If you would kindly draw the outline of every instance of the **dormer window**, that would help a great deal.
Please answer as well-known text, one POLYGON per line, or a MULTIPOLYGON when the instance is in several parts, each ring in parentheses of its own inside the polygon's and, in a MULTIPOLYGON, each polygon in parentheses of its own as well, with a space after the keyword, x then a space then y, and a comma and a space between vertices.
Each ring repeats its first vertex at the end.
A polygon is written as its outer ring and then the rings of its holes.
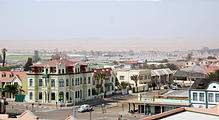
POLYGON ((202 86, 204 86, 204 82, 200 82, 199 84, 200 88, 202 86))
POLYGON ((216 88, 216 86, 213 86, 213 88, 216 88))
POLYGON ((9 77, 13 77, 13 74, 11 73, 10 72, 9 77))
POLYGON ((5 77, 4 73, 2 73, 2 77, 5 77))

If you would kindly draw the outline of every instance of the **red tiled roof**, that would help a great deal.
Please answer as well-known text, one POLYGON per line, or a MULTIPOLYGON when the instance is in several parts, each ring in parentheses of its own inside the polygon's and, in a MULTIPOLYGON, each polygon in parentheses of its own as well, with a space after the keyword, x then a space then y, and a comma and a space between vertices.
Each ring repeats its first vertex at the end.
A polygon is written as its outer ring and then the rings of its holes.
POLYGON ((0 81, 3 82, 11 82, 14 78, 16 76, 22 81, 23 80, 26 73, 25 71, 0 71, 0 81), (10 73, 12 75, 10 78, 10 73), (5 77, 2 76, 3 74, 4 76, 5 77))
POLYGON ((106 77, 110 77, 112 74, 112 69, 110 68, 103 68, 99 69, 93 69, 94 73, 95 74, 101 72, 105 72, 106 73, 106 77))
POLYGON ((47 65, 51 67, 56 67, 56 65, 61 63, 65 65, 66 66, 75 66, 73 65, 77 62, 76 61, 72 61, 64 59, 62 60, 53 60, 39 64, 33 65, 29 67, 43 67, 47 65))

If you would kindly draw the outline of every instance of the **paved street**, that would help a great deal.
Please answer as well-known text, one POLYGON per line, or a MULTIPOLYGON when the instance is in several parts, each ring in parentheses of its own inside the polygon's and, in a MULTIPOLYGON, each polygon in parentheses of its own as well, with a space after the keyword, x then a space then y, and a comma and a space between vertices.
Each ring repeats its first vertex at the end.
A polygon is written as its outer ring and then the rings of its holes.
MULTIPOLYGON (((124 96, 119 98, 115 97, 109 98, 105 98, 104 101, 100 101, 96 102, 97 101, 91 101, 88 103, 86 104, 90 104, 93 106, 94 110, 94 111, 91 112, 91 119, 100 120, 116 120, 120 114, 121 115, 122 115, 124 120, 133 120, 141 118, 143 118, 144 117, 138 114, 132 114, 128 113, 128 100, 135 99, 137 99, 137 95, 130 95, 128 96, 124 96), (104 113, 103 114, 101 105, 104 103, 105 105, 105 109, 106 113, 104 113), (123 109, 122 107, 123 105, 123 109)), ((56 108, 55 106, 39 106, 35 105, 32 111, 32 105, 30 104, 21 103, 9 102, 9 104, 7 107, 7 112, 10 113, 14 113, 19 114, 25 111, 26 110, 30 110, 41 119, 50 120, 63 120, 69 116, 69 115, 73 115, 73 107, 60 107, 56 108)), ((77 111, 76 115, 77 120, 90 120, 90 112, 78 113, 77 111)))

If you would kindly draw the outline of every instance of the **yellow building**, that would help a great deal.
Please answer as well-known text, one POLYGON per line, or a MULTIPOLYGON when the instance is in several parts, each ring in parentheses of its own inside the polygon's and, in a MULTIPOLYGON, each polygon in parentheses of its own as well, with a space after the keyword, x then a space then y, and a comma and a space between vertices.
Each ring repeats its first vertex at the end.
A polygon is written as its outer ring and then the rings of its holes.
MULTIPOLYGON (((77 62, 71 61, 64 59, 54 59, 44 63, 33 65, 32 64, 31 69, 27 74, 27 81, 26 83, 28 90, 27 96, 25 98, 27 102, 31 102, 52 103, 67 103, 78 102, 84 100, 93 99, 93 91, 96 87, 95 79, 94 76, 93 71, 87 63, 77 62)), ((114 92, 114 87, 113 90, 114 92)))

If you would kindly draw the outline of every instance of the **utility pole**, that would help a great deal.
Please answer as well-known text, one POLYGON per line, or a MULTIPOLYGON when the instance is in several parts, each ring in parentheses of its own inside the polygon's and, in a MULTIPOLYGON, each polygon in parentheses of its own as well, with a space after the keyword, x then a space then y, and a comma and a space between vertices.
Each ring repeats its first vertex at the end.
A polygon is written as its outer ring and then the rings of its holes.
POLYGON ((146 115, 145 108, 145 100, 144 103, 144 115, 146 115))
POLYGON ((91 112, 93 111, 90 111, 90 120, 91 120, 91 112))

